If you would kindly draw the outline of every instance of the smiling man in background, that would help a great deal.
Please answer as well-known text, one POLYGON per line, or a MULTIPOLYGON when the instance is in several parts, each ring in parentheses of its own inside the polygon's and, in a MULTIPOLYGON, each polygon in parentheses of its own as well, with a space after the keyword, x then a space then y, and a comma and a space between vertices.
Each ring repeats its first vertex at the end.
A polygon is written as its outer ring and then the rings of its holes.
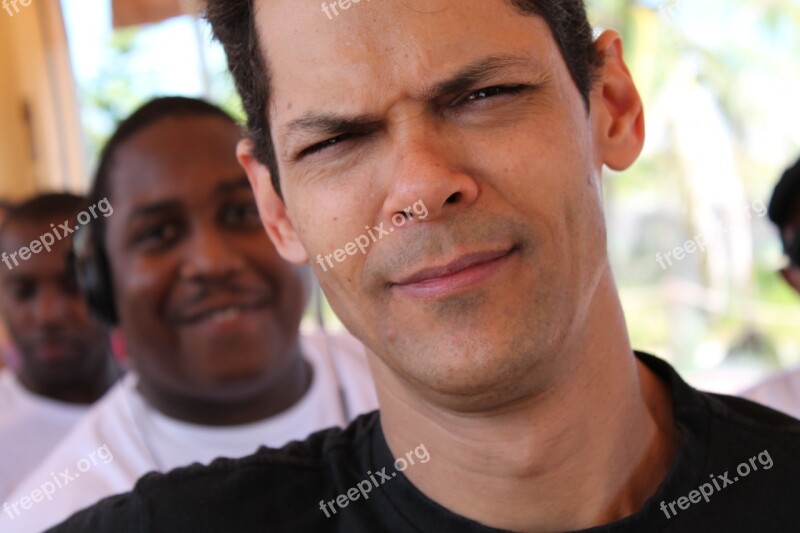
POLYGON ((310 261, 333 307, 350 331, 366 344, 382 410, 360 418, 345 431, 331 430, 278 450, 263 450, 248 458, 141 480, 132 493, 111 498, 71 519, 55 531, 239 531, 436 532, 557 531, 628 532, 787 531, 796 527, 800 488, 800 423, 750 402, 702 393, 689 387, 666 362, 632 350, 607 254, 601 180, 603 166, 622 171, 634 162, 643 147, 644 123, 641 101, 624 62, 620 37, 609 30, 594 38, 581 0, 389 0, 353 5, 345 16, 329 21, 312 0, 208 0, 208 18, 225 49, 248 115, 249 139, 239 144, 239 157, 253 185, 266 229, 283 257, 298 264, 310 261), (405 215, 410 223, 326 273, 312 259, 374 226, 405 215), (398 463, 422 442, 431 460, 400 473, 398 463), (382 485, 362 497, 354 487, 379 471, 382 485), (425 220, 417 220, 404 210, 418 200, 428 208, 425 220), (752 475, 733 480, 745 466, 752 475))
POLYGON ((105 446, 114 460, 96 465, 34 508, 0 514, 0 531, 7 533, 40 531, 103 497, 130 489, 139 477, 150 471, 165 471, 194 462, 207 463, 218 457, 242 457, 264 445, 279 446, 321 429, 349 423, 355 416, 378 406, 362 346, 349 335, 300 334, 298 328, 307 303, 311 280, 307 268, 290 264, 279 256, 262 227, 252 191, 234 153, 242 131, 226 112, 201 100, 176 97, 157 99, 143 106, 119 126, 102 153, 91 198, 110 198, 115 216, 95 221, 87 233, 77 235, 77 269, 94 311, 123 332, 131 372, 8 498, 11 505, 30 497, 51 475, 74 466, 90 452, 105 446))
MULTIPOLYGON (((108 340, 100 324, 91 317, 67 261, 71 236, 54 241, 49 251, 41 250, 10 269, 0 263, 0 310, 19 356, 13 367, 0 370, 0 502, 53 448, 113 383, 118 373, 107 349, 108 340)), ((71 228, 76 226, 75 216, 85 204, 84 198, 66 193, 51 193, 37 196, 8 209, 5 221, 0 226, 0 253, 9 254, 16 253, 52 230, 51 225, 68 221, 71 228)))

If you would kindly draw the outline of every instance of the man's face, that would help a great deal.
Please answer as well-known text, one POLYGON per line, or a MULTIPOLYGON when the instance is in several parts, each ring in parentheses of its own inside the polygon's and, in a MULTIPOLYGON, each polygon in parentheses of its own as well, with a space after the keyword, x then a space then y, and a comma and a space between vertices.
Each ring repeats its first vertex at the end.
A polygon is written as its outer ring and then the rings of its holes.
POLYGON ((800 198, 794 204, 793 215, 781 230, 783 240, 788 246, 788 253, 790 257, 790 264, 780 271, 784 277, 784 279, 800 294, 800 198))
POLYGON ((239 133, 236 126, 218 117, 166 118, 144 129, 122 145, 114 159, 111 180, 115 215, 109 218, 106 240, 118 312, 132 362, 147 385, 167 394, 226 401, 240 399, 264 390, 265 385, 278 382, 291 363, 297 343, 297 330, 305 302, 302 272, 279 257, 260 224, 252 191, 234 155, 239 133))
MULTIPOLYGON (((288 244, 284 253, 296 261, 310 258, 324 290, 343 322, 399 376, 417 388, 455 396, 505 393, 546 364, 582 320, 607 261, 599 175, 604 156, 595 146, 594 135, 603 125, 590 116, 544 20, 519 14, 504 0, 448 0, 358 3, 331 21, 309 2, 282 1, 258 2, 257 25, 272 77, 271 121, 288 219, 302 246, 300 254, 288 244), (428 211, 372 243, 365 254, 358 253, 324 271, 317 261, 376 226, 393 227, 392 217, 420 200, 428 211)), ((594 94, 592 104, 602 108, 603 94, 594 94)), ((270 201, 259 197, 264 212, 270 212, 270 201)), ((259 194, 269 195, 261 175, 259 194)))
MULTIPOLYGON (((21 355, 20 373, 24 379, 37 387, 64 385, 87 377, 97 370, 107 356, 105 336, 101 327, 90 316, 74 277, 69 273, 66 260, 70 242, 68 237, 54 243, 49 252, 43 250, 8 270, 5 265, 0 264, 0 306, 11 336, 21 355)), ((3 237, 3 248, 10 253, 28 245, 42 235, 51 231, 48 219, 39 223, 15 222, 6 227, 3 237)), ((64 217, 51 220, 56 224, 63 221, 64 217)))

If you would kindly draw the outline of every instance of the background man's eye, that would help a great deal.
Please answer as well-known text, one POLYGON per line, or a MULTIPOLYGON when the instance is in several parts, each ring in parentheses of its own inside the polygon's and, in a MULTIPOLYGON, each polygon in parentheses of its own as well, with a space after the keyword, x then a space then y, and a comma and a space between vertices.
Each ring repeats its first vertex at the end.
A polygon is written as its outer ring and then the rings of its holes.
POLYGON ((34 283, 20 282, 22 283, 15 283, 9 287, 9 292, 17 302, 24 302, 29 300, 35 296, 36 291, 36 287, 34 283))
POLYGON ((260 219, 257 207, 254 201, 253 202, 228 206, 223 210, 223 221, 227 224, 237 225, 246 224, 260 224, 260 219))
POLYGON ((136 243, 139 243, 151 246, 157 246, 165 244, 172 241, 178 236, 179 229, 175 223, 164 223, 150 226, 146 228, 137 235, 135 239, 136 243))

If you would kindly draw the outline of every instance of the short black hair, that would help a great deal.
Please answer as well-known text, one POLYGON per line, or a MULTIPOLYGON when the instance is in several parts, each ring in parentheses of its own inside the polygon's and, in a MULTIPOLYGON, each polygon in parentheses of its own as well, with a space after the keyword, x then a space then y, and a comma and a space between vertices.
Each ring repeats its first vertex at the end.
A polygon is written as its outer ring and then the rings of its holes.
MULTIPOLYGON (((137 133, 167 118, 198 117, 209 116, 221 118, 233 124, 237 124, 236 119, 219 107, 201 99, 178 96, 156 97, 140 107, 120 123, 101 151, 91 190, 89 194, 89 203, 94 204, 105 198, 111 201, 111 174, 115 155, 121 146, 137 133)), ((92 221, 92 226, 100 242, 104 241, 105 224, 102 218, 98 218, 92 221)))
MULTIPOLYGON (((206 0, 205 18, 210 23, 215 37, 224 47, 228 63, 247 116, 247 134, 253 143, 253 152, 256 159, 268 168, 271 174, 272 185, 278 195, 282 197, 276 154, 270 131, 269 106, 271 97, 269 60, 263 56, 254 18, 256 0, 206 0)), ((583 0, 507 0, 510 5, 523 15, 541 17, 547 24, 558 46, 574 82, 588 111, 591 91, 594 86, 605 58, 594 46, 594 35, 583 0)))
POLYGON ((3 238, 11 225, 20 223, 37 224, 45 222, 57 224, 75 215, 86 206, 86 199, 81 196, 64 192, 41 193, 20 203, 7 205, 5 218, 0 227, 0 248, 7 252, 2 244, 3 238))
POLYGON ((800 205, 800 158, 793 166, 786 170, 775 187, 770 203, 768 213, 771 220, 781 231, 781 237, 783 241, 783 234, 782 230, 788 225, 791 219, 795 215, 795 211, 800 205))

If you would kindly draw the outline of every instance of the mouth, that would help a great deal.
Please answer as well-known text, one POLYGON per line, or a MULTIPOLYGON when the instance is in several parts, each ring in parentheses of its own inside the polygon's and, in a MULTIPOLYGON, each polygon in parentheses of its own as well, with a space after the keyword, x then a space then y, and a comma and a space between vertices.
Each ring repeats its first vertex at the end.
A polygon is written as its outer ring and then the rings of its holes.
POLYGON ((250 312, 263 309, 271 306, 274 303, 271 297, 266 296, 255 300, 243 301, 233 301, 210 303, 203 304, 184 311, 180 313, 175 317, 174 322, 179 325, 184 326, 191 326, 203 323, 222 323, 234 321, 246 314, 250 312))
POLYGON ((432 298, 444 296, 475 286, 486 280, 506 265, 517 250, 516 245, 505 249, 465 254, 443 265, 426 267, 390 283, 390 288, 394 288, 413 296, 432 298))
POLYGON ((42 358, 48 360, 54 360, 62 358, 69 354, 73 344, 73 339, 68 335, 54 333, 56 334, 46 334, 36 337, 30 345, 31 350, 42 358))

